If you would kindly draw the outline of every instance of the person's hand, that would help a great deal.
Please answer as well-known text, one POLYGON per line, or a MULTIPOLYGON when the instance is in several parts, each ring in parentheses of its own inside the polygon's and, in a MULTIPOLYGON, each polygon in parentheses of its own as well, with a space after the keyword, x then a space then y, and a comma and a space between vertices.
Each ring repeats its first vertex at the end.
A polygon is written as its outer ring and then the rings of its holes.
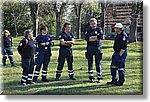
POLYGON ((42 46, 45 46, 47 44, 45 43, 41 43, 42 46))
POLYGON ((47 42, 44 44, 49 45, 49 42, 47 42))

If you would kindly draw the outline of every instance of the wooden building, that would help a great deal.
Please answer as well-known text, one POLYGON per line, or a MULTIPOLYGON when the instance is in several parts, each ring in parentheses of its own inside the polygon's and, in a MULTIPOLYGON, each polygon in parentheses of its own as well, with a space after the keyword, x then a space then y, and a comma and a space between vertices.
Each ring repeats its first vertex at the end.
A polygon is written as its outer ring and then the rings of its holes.
MULTIPOLYGON (((128 35, 130 32, 131 17, 132 9, 132 3, 109 3, 107 6, 106 10, 105 14, 106 12, 105 19, 105 37, 109 39, 113 38, 115 35, 115 33, 113 27, 115 24, 116 23, 120 22, 121 23, 124 25, 124 29, 128 35)), ((143 11, 139 13, 138 18, 137 32, 137 36, 139 40, 142 40, 143 38, 143 11)), ((99 20, 101 19, 98 19, 98 23, 99 25, 101 21, 99 20)))

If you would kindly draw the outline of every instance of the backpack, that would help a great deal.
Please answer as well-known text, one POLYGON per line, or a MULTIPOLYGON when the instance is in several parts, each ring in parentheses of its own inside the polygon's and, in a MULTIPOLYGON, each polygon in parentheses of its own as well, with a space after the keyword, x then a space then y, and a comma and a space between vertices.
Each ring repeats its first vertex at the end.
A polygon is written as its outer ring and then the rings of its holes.
POLYGON ((21 40, 17 48, 18 52, 22 57, 24 53, 24 50, 26 47, 28 43, 28 41, 29 40, 25 39, 25 44, 22 44, 23 40, 21 40))

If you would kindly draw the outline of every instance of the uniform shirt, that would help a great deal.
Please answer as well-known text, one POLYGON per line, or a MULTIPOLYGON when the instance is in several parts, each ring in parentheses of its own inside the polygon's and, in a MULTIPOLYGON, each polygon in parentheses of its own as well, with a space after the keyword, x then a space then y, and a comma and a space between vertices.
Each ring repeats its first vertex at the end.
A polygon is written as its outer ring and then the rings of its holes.
POLYGON ((9 48, 12 47, 12 37, 10 36, 6 37, 5 35, 1 38, 3 38, 2 41, 3 46, 1 47, 5 48, 9 48))
POLYGON ((115 52, 120 52, 121 49, 126 50, 127 46, 127 34, 123 31, 122 30, 121 34, 117 34, 117 36, 115 38, 114 44, 113 48, 115 52))
POLYGON ((103 39, 103 32, 101 28, 99 27, 95 28, 97 29, 91 29, 91 28, 87 31, 85 33, 85 40, 87 41, 87 45, 90 46, 100 47, 101 45, 101 40, 99 39, 103 39), (98 40, 96 41, 90 42, 89 39, 91 36, 96 36, 97 35, 98 40))
MULTIPOLYGON (((74 38, 74 36, 72 32, 69 32, 67 33, 63 31, 61 33, 60 31, 59 38, 60 39, 64 39, 64 41, 72 41, 72 38, 74 38)), ((59 43, 60 47, 71 47, 71 45, 69 46, 64 46, 60 44, 59 43)))
POLYGON ((35 48, 34 41, 33 40, 29 40, 25 38, 22 40, 21 39, 19 46, 20 46, 24 47, 20 50, 22 50, 22 56, 21 54, 22 58, 33 58, 35 53, 35 48))
POLYGON ((52 40, 49 34, 44 35, 40 34, 36 37, 35 41, 36 47, 36 51, 50 50, 50 48, 52 45, 52 40), (41 43, 47 43, 45 42, 49 42, 49 44, 45 46, 41 45, 41 43))

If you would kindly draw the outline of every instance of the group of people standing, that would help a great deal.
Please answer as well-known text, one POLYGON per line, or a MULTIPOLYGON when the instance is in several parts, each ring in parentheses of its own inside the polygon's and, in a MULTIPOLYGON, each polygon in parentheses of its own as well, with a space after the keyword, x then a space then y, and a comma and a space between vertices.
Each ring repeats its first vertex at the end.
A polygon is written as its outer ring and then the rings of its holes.
MULTIPOLYGON (((50 61, 51 55, 51 47, 54 46, 54 41, 53 43, 52 39, 48 33, 48 29, 47 26, 43 25, 39 28, 39 33, 37 37, 33 41, 33 31, 29 29, 25 31, 25 36, 20 42, 18 48, 17 48, 20 55, 21 55, 21 59, 23 71, 21 82, 23 85, 36 83, 38 79, 40 72, 42 66, 42 81, 44 82, 48 82, 49 80, 47 79, 48 65, 50 61), (35 70, 34 68, 34 64, 36 64, 35 70)), ((88 69, 89 79, 91 83, 95 80, 93 70, 93 57, 95 57, 95 62, 97 74, 97 82, 99 83, 101 82, 103 78, 102 73, 102 46, 103 32, 101 28, 97 26, 97 21, 95 18, 91 18, 89 22, 90 26, 90 29, 85 32, 85 39, 87 42, 86 53, 85 51, 86 58, 88 62, 88 69)), ((114 49, 114 54, 112 55, 112 59, 110 71, 111 71, 112 79, 109 83, 108 81, 107 84, 110 84, 118 86, 124 85, 123 84, 125 80, 125 63, 127 55, 127 36, 125 32, 123 30, 123 25, 120 23, 116 23, 115 27, 115 31, 117 34, 115 38, 113 49, 114 49)), ((58 60, 58 64, 56 72, 56 77, 55 79, 56 81, 60 80, 61 75, 63 68, 65 60, 66 59, 67 60, 68 68, 68 74, 70 79, 72 80, 76 80, 74 73, 73 64, 73 56, 72 47, 74 43, 74 37, 73 33, 70 32, 71 28, 71 24, 69 23, 65 23, 61 32, 59 33, 58 37, 60 42, 59 47, 60 45, 58 60)), ((2 61, 4 66, 6 66, 6 61, 4 60, 6 55, 4 52, 2 61)), ((14 64, 13 57, 12 59, 10 58, 12 66, 17 66, 14 64)), ((4 51, 9 48, 4 46, 4 51)), ((3 37, 4 45, 6 43, 3 37)), ((8 50, 7 54, 10 55, 8 50)), ((4 30, 4 36, 6 35, 4 30)), ((11 49, 11 46, 8 47, 11 49)))

